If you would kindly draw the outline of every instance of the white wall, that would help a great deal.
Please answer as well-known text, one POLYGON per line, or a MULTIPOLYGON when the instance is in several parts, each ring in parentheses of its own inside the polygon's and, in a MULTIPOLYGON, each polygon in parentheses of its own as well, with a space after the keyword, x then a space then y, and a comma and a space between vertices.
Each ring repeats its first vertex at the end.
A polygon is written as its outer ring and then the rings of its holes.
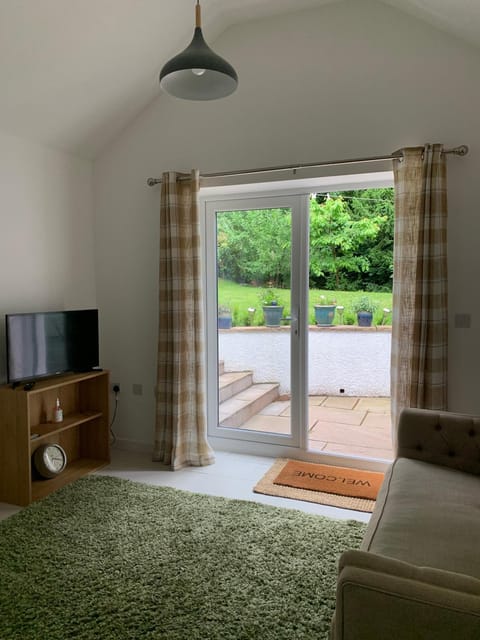
POLYGON ((370 0, 348 0, 343 3, 237 26, 224 33, 214 47, 236 67, 240 78, 239 90, 227 99, 210 103, 183 102, 161 94, 94 164, 97 253, 98 302, 104 319, 103 362, 123 386, 116 430, 120 438, 138 443, 151 443, 153 429, 157 308, 158 222, 159 190, 145 187, 145 179, 168 169, 186 170, 198 166, 203 172, 384 154, 409 145, 439 142, 451 147, 465 142, 472 148, 469 157, 448 159, 450 218, 449 238, 450 316, 457 312, 472 314, 472 328, 450 331, 450 408, 480 414, 480 396, 477 390, 477 363, 480 357, 480 300, 475 287, 480 269, 480 253, 477 248, 480 231, 477 185, 480 172, 478 112, 480 105, 480 52, 408 16, 370 0), (133 383, 143 384, 144 396, 132 396, 133 383))
POLYGON ((8 313, 94 307, 96 303, 94 269, 93 216, 92 197, 92 168, 91 163, 37 144, 0 132, 0 321, 0 381, 6 381, 4 315, 8 313))

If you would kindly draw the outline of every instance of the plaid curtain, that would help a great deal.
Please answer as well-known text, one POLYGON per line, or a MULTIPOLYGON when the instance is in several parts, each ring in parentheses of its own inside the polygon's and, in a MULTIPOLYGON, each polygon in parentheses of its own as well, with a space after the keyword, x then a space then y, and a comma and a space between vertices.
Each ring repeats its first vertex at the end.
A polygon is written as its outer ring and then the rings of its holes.
POLYGON ((398 419, 401 408, 408 407, 441 410, 447 410, 447 342, 448 338, 447 297, 447 224, 446 163, 441 144, 436 144, 423 147, 403 149, 403 159, 394 161, 395 207, 394 258, 391 379, 393 433, 395 445, 398 419))
POLYGON ((158 358, 156 425, 153 459, 171 466, 175 470, 187 465, 198 466, 214 463, 214 456, 206 438, 205 375, 200 239, 198 205, 199 173, 192 170, 191 179, 178 180, 181 176, 174 172, 163 173, 162 180, 160 219, 159 307, 158 358))

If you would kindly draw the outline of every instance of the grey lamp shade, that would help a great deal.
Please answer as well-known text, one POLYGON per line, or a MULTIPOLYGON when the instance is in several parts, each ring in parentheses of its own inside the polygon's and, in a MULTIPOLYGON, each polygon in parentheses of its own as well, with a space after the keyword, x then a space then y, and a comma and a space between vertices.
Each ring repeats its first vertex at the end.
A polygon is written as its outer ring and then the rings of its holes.
POLYGON ((192 41, 188 47, 165 64, 160 73, 160 86, 168 93, 176 97, 188 100, 211 100, 225 97, 234 92, 238 84, 238 77, 234 69, 228 62, 218 55, 206 44, 200 27, 196 27, 192 41))

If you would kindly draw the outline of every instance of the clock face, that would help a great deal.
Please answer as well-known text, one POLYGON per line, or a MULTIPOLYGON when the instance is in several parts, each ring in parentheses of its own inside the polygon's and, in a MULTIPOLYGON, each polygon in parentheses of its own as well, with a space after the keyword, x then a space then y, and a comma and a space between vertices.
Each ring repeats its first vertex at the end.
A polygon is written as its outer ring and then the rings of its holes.
POLYGON ((44 454, 44 459, 46 467, 52 472, 56 474, 63 470, 66 460, 64 450, 57 446, 52 445, 46 447, 44 454))
POLYGON ((63 448, 57 444, 46 444, 38 447, 33 454, 33 463, 36 470, 41 477, 46 478, 53 478, 63 471, 67 463, 67 457, 63 448))

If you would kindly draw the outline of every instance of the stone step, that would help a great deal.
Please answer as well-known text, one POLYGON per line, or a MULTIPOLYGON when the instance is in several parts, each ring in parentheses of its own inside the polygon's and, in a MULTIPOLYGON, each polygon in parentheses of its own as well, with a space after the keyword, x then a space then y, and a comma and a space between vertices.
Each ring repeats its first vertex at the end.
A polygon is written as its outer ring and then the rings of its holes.
POLYGON ((238 372, 225 372, 219 375, 219 381, 218 385, 219 389, 219 402, 221 403, 251 386, 253 382, 253 372, 249 371, 242 371, 238 372))
POLYGON ((276 399, 279 395, 279 383, 256 383, 223 402, 219 406, 219 425, 229 427, 240 427, 250 418, 276 399))

